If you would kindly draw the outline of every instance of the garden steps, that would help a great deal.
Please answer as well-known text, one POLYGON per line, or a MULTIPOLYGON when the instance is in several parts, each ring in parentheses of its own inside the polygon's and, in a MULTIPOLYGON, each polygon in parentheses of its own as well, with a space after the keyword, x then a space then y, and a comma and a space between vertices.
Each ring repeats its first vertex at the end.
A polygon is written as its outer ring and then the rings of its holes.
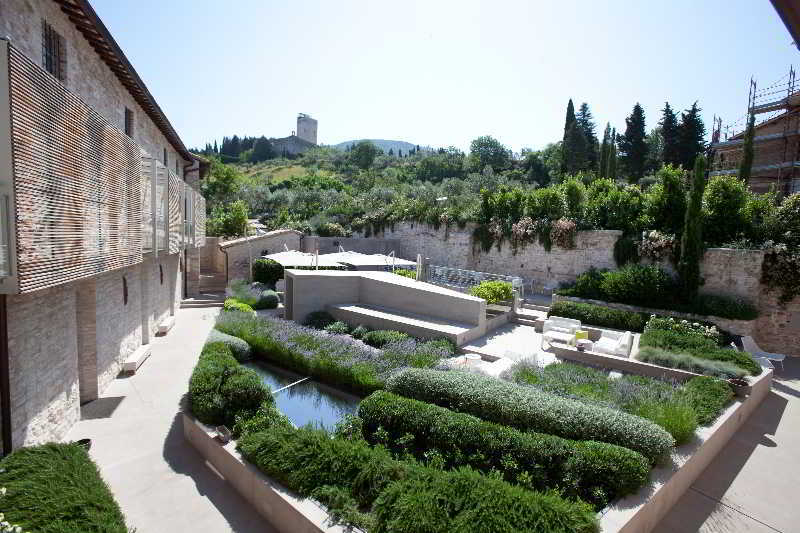
POLYGON ((225 296, 224 291, 216 292, 209 292, 202 292, 198 297, 183 299, 180 305, 180 309, 191 308, 206 308, 223 307, 225 296))
POLYGON ((336 319, 351 324, 363 325, 375 329, 391 329, 405 332, 417 337, 426 338, 437 338, 444 337, 454 342, 457 346, 464 343, 472 331, 477 330, 479 326, 445 320, 425 315, 400 311, 386 307, 364 304, 330 304, 327 309, 336 319))

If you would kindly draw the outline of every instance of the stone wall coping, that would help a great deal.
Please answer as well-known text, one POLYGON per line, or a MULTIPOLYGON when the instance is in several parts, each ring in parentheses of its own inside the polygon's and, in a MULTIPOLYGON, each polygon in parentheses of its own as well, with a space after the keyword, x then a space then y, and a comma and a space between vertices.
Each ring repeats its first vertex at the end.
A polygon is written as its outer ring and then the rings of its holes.
POLYGON ((303 236, 303 232, 290 229, 279 229, 257 235, 249 236, 222 242, 219 243, 219 248, 224 249, 249 242, 250 241, 255 242, 266 238, 270 238, 281 235, 292 234, 303 236))

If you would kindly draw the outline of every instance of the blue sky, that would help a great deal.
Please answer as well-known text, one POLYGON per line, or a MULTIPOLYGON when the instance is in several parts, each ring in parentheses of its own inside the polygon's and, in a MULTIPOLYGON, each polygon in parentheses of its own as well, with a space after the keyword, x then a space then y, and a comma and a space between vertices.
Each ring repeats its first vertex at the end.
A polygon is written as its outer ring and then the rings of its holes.
POLYGON ((536 2, 532 1, 472 1, 339 2, 231 0, 226 2, 207 0, 90 0, 188 146, 231 134, 279 137, 292 133, 298 111, 319 119, 319 142, 329 144, 357 138, 402 139, 422 145, 467 147, 473 138, 489 133, 516 151, 523 147, 539 148, 561 138, 567 99, 590 104, 600 135, 607 120, 624 131, 624 119, 638 100, 645 109, 648 130, 656 125, 665 100, 682 110, 698 99, 709 131, 713 113, 731 122, 745 114, 750 75, 764 87, 786 74, 790 64, 800 65, 800 53, 768 0, 633 0, 536 2))

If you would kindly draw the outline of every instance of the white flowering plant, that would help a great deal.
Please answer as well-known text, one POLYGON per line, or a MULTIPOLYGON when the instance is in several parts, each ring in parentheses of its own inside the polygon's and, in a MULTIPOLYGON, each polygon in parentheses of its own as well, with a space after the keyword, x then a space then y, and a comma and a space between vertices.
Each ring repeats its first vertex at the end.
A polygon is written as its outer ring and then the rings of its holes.
MULTIPOLYGON (((23 533, 22 526, 12 524, 6 520, 5 515, 1 510, 0 512, 0 533, 23 533)), ((2 498, 6 496, 8 490, 4 487, 0 487, 0 505, 2 502, 2 498)), ((28 533, 30 532, 23 532, 28 533)))
POLYGON ((708 325, 698 322, 690 322, 684 319, 682 320, 671 317, 658 316, 653 313, 645 326, 644 331, 655 330, 667 330, 686 335, 699 336, 707 338, 719 344, 721 337, 721 333, 715 325, 708 325))

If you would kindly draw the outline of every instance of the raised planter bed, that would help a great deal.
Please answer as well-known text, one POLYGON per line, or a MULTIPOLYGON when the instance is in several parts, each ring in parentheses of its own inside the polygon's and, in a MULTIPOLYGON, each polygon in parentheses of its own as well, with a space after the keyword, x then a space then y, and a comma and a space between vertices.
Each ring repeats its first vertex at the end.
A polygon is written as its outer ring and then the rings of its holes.
POLYGON ((711 322, 721 329, 740 336, 753 336, 756 328, 757 320, 736 320, 723 318, 710 315, 699 315, 662 309, 642 307, 632 305, 568 296, 552 294, 552 302, 565 301, 579 303, 584 303, 601 306, 613 309, 642 313, 654 314, 664 316, 668 316, 695 322, 711 322))

